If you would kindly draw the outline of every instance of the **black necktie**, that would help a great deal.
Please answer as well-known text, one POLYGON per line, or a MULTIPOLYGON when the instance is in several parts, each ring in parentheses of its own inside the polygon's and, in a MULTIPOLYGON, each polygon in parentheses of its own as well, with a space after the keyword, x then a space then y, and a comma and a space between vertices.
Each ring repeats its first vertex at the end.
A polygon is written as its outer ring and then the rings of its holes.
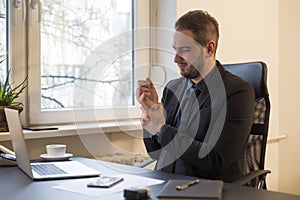
POLYGON ((197 101, 197 97, 200 95, 200 91, 197 87, 196 84, 192 83, 194 84, 186 90, 182 98, 182 100, 180 103, 180 104, 179 108, 175 117, 175 126, 178 127, 182 122, 181 121, 183 120, 184 122, 183 123, 185 123, 187 119, 188 118, 184 119, 181 119, 182 114, 186 112, 190 112, 192 105, 197 101))
MULTIPOLYGON (((189 117, 189 113, 191 113, 193 109, 196 109, 191 107, 194 105, 196 100, 198 103, 197 97, 199 96, 200 92, 200 91, 194 83, 192 86, 188 88, 184 94, 181 103, 180 101, 180 106, 177 112, 177 114, 175 118, 176 127, 184 127, 188 126, 188 125, 192 119, 189 117)), ((180 159, 177 159, 174 166, 174 173, 179 174, 186 174, 186 170, 184 165, 184 161, 180 159)), ((198 112, 195 110, 194 110, 194 112, 198 112)))

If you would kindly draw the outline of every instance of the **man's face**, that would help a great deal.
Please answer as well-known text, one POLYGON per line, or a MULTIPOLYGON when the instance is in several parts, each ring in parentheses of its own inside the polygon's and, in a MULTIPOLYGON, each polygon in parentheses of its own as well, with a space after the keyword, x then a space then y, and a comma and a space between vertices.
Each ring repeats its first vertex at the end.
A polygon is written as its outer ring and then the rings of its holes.
POLYGON ((177 31, 174 33, 173 42, 173 47, 175 51, 175 53, 174 62, 178 65, 180 72, 181 75, 187 78, 192 79, 198 78, 201 74, 204 68, 205 54, 206 54, 205 49, 204 47, 203 47, 192 38, 194 38, 194 34, 189 30, 180 30, 182 31, 177 31))

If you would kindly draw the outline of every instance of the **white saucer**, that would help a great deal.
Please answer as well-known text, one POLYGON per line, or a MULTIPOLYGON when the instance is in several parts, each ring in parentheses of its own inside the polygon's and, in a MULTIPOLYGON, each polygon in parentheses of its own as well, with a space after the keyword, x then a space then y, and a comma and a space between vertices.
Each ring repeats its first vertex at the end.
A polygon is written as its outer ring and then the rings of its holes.
POLYGON ((43 160, 50 161, 58 161, 67 160, 74 155, 70 153, 67 153, 63 156, 56 157, 50 156, 47 154, 41 154, 40 156, 43 160))

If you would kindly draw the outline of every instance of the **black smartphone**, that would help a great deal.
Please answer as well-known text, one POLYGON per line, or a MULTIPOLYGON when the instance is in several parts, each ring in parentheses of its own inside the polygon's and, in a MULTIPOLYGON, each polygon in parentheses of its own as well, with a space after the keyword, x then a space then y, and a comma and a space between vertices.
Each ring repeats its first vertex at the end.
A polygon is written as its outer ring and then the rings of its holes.
POLYGON ((88 187, 93 187, 104 188, 108 188, 124 180, 123 179, 122 177, 116 177, 104 176, 99 178, 98 179, 87 184, 88 187))

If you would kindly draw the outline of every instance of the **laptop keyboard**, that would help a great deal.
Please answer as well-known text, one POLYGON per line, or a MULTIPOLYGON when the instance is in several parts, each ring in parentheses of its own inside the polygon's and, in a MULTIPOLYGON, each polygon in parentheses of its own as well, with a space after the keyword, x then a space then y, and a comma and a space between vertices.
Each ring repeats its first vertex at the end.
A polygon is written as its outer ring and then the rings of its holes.
POLYGON ((38 165, 32 165, 33 170, 38 173, 38 174, 42 176, 43 175, 50 175, 63 174, 67 174, 67 172, 66 172, 53 164, 40 164, 38 165))

